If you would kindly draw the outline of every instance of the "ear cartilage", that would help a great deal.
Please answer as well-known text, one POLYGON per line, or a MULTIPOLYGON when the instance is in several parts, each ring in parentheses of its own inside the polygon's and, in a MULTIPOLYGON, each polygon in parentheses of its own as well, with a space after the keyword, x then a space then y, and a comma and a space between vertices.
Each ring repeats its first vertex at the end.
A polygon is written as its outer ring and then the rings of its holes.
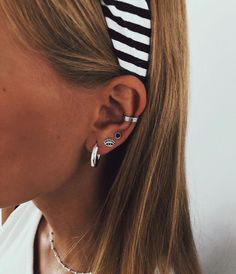
POLYGON ((106 138, 103 143, 104 143, 104 145, 108 147, 112 147, 115 143, 115 141, 114 140, 110 138, 106 138))

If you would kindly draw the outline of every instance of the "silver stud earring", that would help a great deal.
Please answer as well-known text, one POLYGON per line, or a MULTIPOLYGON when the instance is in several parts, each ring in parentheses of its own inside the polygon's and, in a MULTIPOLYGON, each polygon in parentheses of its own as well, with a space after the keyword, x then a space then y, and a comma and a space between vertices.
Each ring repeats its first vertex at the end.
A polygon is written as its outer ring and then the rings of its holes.
POLYGON ((114 140, 110 138, 106 138, 103 143, 104 143, 104 145, 108 147, 112 147, 115 143, 115 141, 114 140))
POLYGON ((97 143, 96 143, 93 148, 91 155, 91 167, 96 167, 98 163, 98 159, 99 160, 101 155, 97 153, 98 149, 98 147, 97 143))
MULTIPOLYGON (((104 141, 104 145, 108 147, 112 147, 115 143, 115 140, 110 138, 106 138, 104 141)), ((115 139, 120 139, 121 138, 121 134, 118 130, 114 135, 115 135, 115 139)))

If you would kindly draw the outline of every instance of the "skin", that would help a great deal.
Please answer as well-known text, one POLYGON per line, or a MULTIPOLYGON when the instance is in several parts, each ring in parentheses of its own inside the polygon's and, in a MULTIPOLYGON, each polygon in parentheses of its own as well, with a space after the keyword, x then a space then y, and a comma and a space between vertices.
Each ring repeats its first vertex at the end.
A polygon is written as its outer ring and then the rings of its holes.
MULTIPOLYGON (((62 269, 55 259, 52 252, 49 248, 48 233, 51 228, 54 232, 57 244, 56 249, 61 256, 73 241, 72 236, 83 235, 88 227, 93 224, 93 219, 104 198, 103 193, 103 184, 109 184, 109 180, 106 176, 106 155, 125 141, 135 127, 135 123, 124 122, 121 115, 141 116, 146 104, 146 90, 142 82, 136 77, 129 75, 114 78, 104 85, 88 90, 80 86, 72 86, 57 75, 42 57, 25 50, 11 40, 11 31, 7 29, 5 25, 1 25, 0 32, 0 175, 0 208, 10 207, 31 200, 42 211, 43 215, 38 227, 35 239, 35 264, 43 274, 63 273, 62 269), (97 141, 99 148, 98 152, 101 156, 98 166, 94 169, 90 165, 91 150, 97 141), (103 140, 107 137, 114 137, 115 131, 120 131, 122 136, 113 147, 109 148, 103 145, 103 140)), ((89 264, 86 260, 86 241, 82 239, 77 248, 77 257, 73 259, 73 254, 67 258, 65 263, 74 269, 82 272, 89 270, 89 264)))

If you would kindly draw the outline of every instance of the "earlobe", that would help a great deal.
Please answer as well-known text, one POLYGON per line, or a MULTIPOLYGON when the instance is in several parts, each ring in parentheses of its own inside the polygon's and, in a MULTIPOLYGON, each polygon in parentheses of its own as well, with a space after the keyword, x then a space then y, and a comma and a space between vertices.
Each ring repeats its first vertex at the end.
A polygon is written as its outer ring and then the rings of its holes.
MULTIPOLYGON (((101 154, 98 154, 98 150, 99 148, 97 142, 94 146, 91 154, 91 158, 90 163, 91 167, 96 167, 100 158, 101 154)), ((122 135, 120 131, 116 131, 114 134, 114 139, 112 138, 110 138, 108 137, 104 139, 103 144, 104 145, 109 148, 114 146, 116 143, 115 138, 117 140, 121 139, 122 135)), ((131 122, 131 123, 135 123, 138 121, 138 117, 135 117, 124 115, 124 121, 131 122)))
MULTIPOLYGON (((114 139, 108 138, 106 138, 103 143, 104 143, 104 145, 108 147, 112 147, 116 142, 114 139)), ((114 135, 114 138, 116 139, 120 139, 121 137, 121 132, 117 131, 114 135)))

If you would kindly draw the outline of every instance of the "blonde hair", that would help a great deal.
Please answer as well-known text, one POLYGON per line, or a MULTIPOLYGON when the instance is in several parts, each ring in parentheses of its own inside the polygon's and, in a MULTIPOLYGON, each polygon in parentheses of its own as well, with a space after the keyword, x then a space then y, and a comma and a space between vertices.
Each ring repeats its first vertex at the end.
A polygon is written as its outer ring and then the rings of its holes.
MULTIPOLYGON (((150 62, 148 71, 147 98, 146 108, 131 135, 123 144, 106 156, 112 158, 113 183, 109 185, 100 214, 94 226, 93 244, 97 251, 95 255, 91 260, 93 273, 120 274, 154 274, 155 270, 162 274, 166 274, 172 270, 177 274, 197 274, 201 273, 195 245, 192 233, 189 211, 185 169, 185 140, 187 121, 188 93, 188 68, 189 64, 185 0, 150 0, 150 5, 152 20, 152 32, 150 62)), ((55 70, 62 78, 71 83, 91 87, 102 84, 116 76, 127 74, 119 67, 117 59, 114 54, 102 11, 99 1, 92 0, 68 1, 46 0, 0 0, 0 9, 7 21, 15 32, 15 39, 23 46, 42 56, 55 70)))

